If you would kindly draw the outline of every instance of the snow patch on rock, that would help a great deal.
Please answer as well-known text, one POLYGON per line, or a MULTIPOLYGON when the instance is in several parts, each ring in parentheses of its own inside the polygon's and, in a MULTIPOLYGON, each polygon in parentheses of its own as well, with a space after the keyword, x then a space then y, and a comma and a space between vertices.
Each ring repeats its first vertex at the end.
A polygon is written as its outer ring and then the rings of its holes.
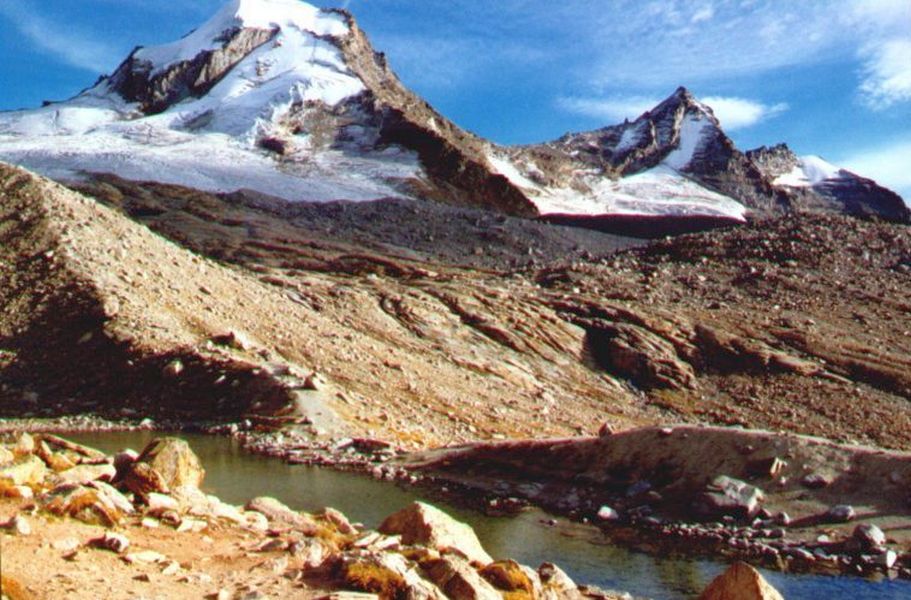
POLYGON ((773 183, 778 186, 801 187, 813 186, 828 180, 844 179, 844 171, 836 166, 815 155, 801 156, 799 162, 791 171, 776 178, 773 183))
POLYGON ((683 170, 688 166, 704 142, 707 133, 714 128, 714 124, 706 112, 687 113, 681 123, 677 148, 667 155, 663 163, 676 170, 683 170))
POLYGON ((548 188, 538 185, 528 177, 508 158, 494 151, 488 151, 488 160, 495 169, 523 191, 535 205, 542 215, 558 214, 562 215, 593 216, 613 214, 640 215, 690 216, 694 215, 728 217, 744 221, 747 210, 742 204, 731 198, 707 189, 666 165, 660 165, 636 174, 613 180, 596 173, 582 174, 580 178, 586 189, 564 188, 548 188))
POLYGON ((240 28, 269 29, 280 29, 285 32, 292 31, 304 32, 318 36, 345 36, 349 29, 340 15, 323 12, 316 7, 298 0, 232 0, 203 25, 176 42, 159 46, 140 49, 135 55, 137 59, 151 62, 155 74, 178 62, 191 60, 201 52, 215 50, 221 47, 225 33, 240 28))

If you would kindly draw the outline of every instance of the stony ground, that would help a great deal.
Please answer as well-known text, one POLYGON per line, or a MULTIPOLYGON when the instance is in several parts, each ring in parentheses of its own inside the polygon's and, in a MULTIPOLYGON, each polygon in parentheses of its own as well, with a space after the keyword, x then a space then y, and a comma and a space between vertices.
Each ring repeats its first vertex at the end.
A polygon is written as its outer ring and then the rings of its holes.
POLYGON ((911 446, 911 271, 911 236, 907 227, 839 217, 799 216, 673 239, 615 253, 609 251, 630 241, 600 234, 445 209, 436 211, 409 205, 296 207, 270 199, 240 195, 214 196, 172 186, 142 185, 107 177, 80 186, 115 210, 8 169, 4 169, 4 248, 0 364, 8 364, 0 404, 8 414, 52 415, 96 411, 115 416, 198 418, 283 413, 291 420, 315 422, 314 429, 387 437, 415 448, 470 440, 594 433, 605 420, 619 427, 671 421, 704 422, 786 430, 901 449, 911 446), (530 251, 536 265, 511 266, 530 251), (179 373, 161 374, 176 359, 179 373), (455 237, 438 233, 452 222, 455 237))

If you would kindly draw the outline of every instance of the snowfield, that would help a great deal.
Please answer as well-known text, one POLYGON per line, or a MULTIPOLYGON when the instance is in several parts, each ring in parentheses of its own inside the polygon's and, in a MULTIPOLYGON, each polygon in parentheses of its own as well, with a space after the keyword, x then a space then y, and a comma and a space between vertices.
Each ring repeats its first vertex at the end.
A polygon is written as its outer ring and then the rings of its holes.
MULTIPOLYGON (((582 190, 568 188, 556 189, 542 187, 527 177, 507 158, 500 153, 490 150, 487 159, 498 172, 522 190, 536 206, 542 215, 552 214, 593 216, 606 214, 643 215, 665 215, 682 216, 701 215, 727 217, 744 220, 747 210, 742 204, 731 198, 707 189, 664 163, 651 169, 615 180, 594 174, 581 174, 580 178, 588 189, 582 190)), ((534 167, 522 165, 527 169, 534 167)))

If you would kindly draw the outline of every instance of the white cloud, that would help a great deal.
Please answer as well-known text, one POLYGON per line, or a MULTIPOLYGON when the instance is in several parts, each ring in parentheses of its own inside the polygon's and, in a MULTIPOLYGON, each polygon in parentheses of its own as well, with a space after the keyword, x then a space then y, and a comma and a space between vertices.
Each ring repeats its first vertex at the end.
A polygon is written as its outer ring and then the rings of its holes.
POLYGON ((692 23, 697 23, 710 20, 714 15, 714 8, 711 6, 706 6, 696 12, 690 19, 692 23))
POLYGON ((0 3, 0 15, 5 16, 21 33, 42 50, 73 66, 100 74, 112 67, 111 61, 116 59, 116 51, 110 47, 82 35, 65 26, 51 22, 21 4, 0 3))
MULTIPOLYGON (((841 166, 862 176, 870 178, 902 195, 906 203, 911 205, 911 141, 901 141, 881 146, 859 150, 856 154, 848 156, 839 162, 841 166)), ((906 138, 911 139, 911 130, 906 138)))
MULTIPOLYGON (((625 89, 640 93, 682 85, 695 86, 742 77, 753 77, 788 67, 840 62, 855 65, 857 89, 869 106, 884 107, 911 100, 911 38, 908 31, 911 20, 911 0, 803 0, 796 2, 765 0, 614 0, 606 5, 585 0, 564 0, 559 3, 534 3, 523 0, 503 0, 483 4, 473 0, 449 0, 446 9, 437 9, 453 22, 453 30, 486 28, 493 42, 486 50, 496 53, 499 44, 539 44, 571 82, 594 90, 625 89)), ((424 60, 420 72, 429 77, 446 62, 463 65, 465 55, 444 57, 441 62, 424 60)), ((435 36, 415 41, 434 58, 435 36)), ((590 111, 615 114, 614 106, 590 107, 590 111)), ((473 61, 483 56, 476 51, 473 61)), ((852 76, 849 66, 844 77, 852 76)))
MULTIPOLYGON (((557 100, 558 107, 568 112, 601 119, 606 123, 615 123, 627 119, 634 119, 657 105, 662 98, 635 95, 633 96, 616 96, 601 98, 564 97, 557 100)), ((770 105, 754 100, 737 97, 715 96, 707 96, 699 99, 711 108, 723 127, 728 131, 732 131, 749 127, 788 110, 788 105, 784 103, 770 105)))
POLYGON ((592 98, 562 97, 557 100, 558 107, 568 112, 604 120, 608 125, 626 119, 634 119, 654 107, 661 101, 657 98, 642 96, 616 96, 605 98, 592 98))
POLYGON ((780 103, 769 105, 753 100, 736 97, 708 96, 701 98, 701 101, 710 106, 723 127, 729 131, 750 127, 760 122, 778 115, 788 110, 789 106, 785 103, 780 103))
POLYGON ((868 105, 875 109, 887 108, 895 103, 911 100, 911 39, 893 39, 880 42, 865 50, 866 60, 863 70, 864 79, 860 87, 861 96, 868 105))

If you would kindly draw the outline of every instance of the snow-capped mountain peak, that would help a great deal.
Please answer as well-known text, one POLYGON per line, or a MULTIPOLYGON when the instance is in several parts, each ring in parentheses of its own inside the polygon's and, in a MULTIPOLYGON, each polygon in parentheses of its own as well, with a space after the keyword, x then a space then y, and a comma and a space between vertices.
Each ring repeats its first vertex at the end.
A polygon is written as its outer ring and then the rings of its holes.
POLYGON ((348 26, 340 15, 326 12, 299 0, 231 0, 208 21, 176 42, 154 47, 140 48, 132 55, 136 61, 150 63, 153 74, 161 73, 176 63, 189 61, 206 52, 214 52, 224 47, 226 42, 240 29, 256 29, 274 31, 292 29, 318 36, 342 36, 348 33, 348 26))
POLYGON ((373 200, 392 197, 427 198, 525 216, 552 215, 584 216, 590 222, 614 214, 714 218, 722 221, 743 220, 749 212, 772 213, 801 206, 909 219, 901 199, 871 182, 842 171, 815 157, 797 158, 785 146, 742 154, 725 134, 710 108, 682 87, 638 119, 588 132, 569 134, 551 143, 511 148, 493 145, 456 126, 401 84, 380 53, 376 53, 350 14, 342 10, 320 9, 299 0, 230 0, 207 22, 172 44, 136 48, 111 75, 74 98, 33 110, 0 113, 0 158, 61 180, 103 172, 134 180, 152 180, 221 193, 247 189, 292 200, 373 200), (776 179, 794 171, 790 184, 776 179))
POLYGON ((291 200, 365 200, 422 195, 459 204, 483 206, 525 216, 536 214, 532 205, 519 191, 489 170, 476 137, 460 129, 403 86, 346 11, 318 8, 297 0, 230 0, 214 17, 173 44, 136 48, 111 75, 73 99, 33 110, 0 113, 0 158, 59 179, 77 178, 91 172, 110 172, 125 178, 179 184, 217 193, 246 188, 291 200))

